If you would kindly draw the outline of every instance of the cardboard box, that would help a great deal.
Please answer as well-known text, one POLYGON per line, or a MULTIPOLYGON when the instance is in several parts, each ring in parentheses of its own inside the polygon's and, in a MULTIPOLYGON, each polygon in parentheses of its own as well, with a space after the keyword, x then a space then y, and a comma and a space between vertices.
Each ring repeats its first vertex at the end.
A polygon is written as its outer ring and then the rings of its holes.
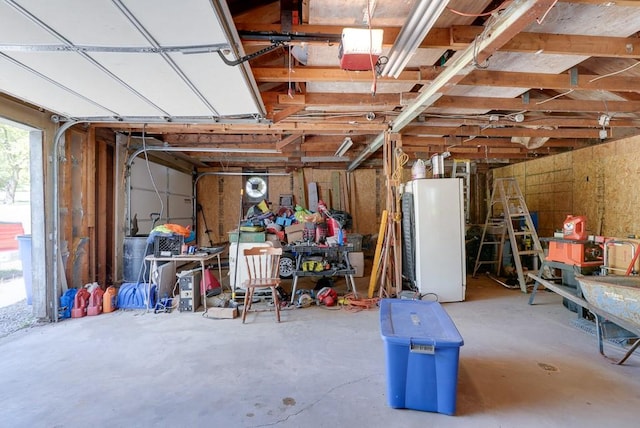
MULTIPOLYGON (((610 238, 611 240, 606 243, 607 247, 607 267, 612 270, 611 274, 624 274, 630 263, 636 251, 640 251, 640 240, 628 238, 621 239, 615 238, 610 238), (632 245, 636 250, 632 250, 632 245)), ((640 270, 640 256, 633 267, 638 273, 640 270)))
POLYGON ((298 241, 302 241, 303 237, 304 224, 298 223, 293 225, 285 227, 285 231, 287 236, 287 242, 291 244, 298 241))
POLYGON ((206 316, 211 318, 232 319, 238 317, 238 308, 232 308, 208 307, 207 310, 206 316))
POLYGON ((364 277, 364 252, 348 252, 349 262, 356 271, 354 275, 356 277, 364 277))
POLYGON ((302 241, 304 236, 302 231, 297 231, 295 232, 287 233, 287 243, 291 244, 300 241, 302 241))
POLYGON ((285 231, 287 234, 297 232, 302 232, 304 229, 304 224, 302 223, 298 223, 285 227, 285 231))

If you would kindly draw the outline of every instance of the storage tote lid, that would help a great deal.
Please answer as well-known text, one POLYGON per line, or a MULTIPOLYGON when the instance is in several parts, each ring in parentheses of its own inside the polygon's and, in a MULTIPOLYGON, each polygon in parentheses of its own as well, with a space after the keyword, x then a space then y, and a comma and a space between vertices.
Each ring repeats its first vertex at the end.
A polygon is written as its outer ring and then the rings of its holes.
POLYGON ((463 340, 455 325, 439 302, 398 299, 381 299, 380 304, 380 323, 382 338, 388 341, 407 344, 413 343, 434 345, 438 347, 446 347, 463 346, 463 340))

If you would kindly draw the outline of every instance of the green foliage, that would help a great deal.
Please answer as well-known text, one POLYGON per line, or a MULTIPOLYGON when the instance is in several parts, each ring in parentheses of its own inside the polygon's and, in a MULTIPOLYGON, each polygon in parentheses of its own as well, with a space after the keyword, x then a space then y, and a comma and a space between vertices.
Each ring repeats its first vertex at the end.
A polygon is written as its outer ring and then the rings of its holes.
POLYGON ((0 124, 0 192, 4 193, 4 203, 14 203, 15 193, 18 188, 28 188, 29 184, 29 132, 25 130, 20 129, 4 124, 0 124))

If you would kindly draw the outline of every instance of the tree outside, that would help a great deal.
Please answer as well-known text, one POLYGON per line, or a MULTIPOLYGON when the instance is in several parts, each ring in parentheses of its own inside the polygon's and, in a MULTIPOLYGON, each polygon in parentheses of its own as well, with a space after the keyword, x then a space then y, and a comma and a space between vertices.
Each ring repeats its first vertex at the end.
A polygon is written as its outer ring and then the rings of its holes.
POLYGON ((9 204, 14 204, 16 197, 16 191, 22 190, 29 191, 29 132, 6 124, 0 124, 0 203, 9 204))

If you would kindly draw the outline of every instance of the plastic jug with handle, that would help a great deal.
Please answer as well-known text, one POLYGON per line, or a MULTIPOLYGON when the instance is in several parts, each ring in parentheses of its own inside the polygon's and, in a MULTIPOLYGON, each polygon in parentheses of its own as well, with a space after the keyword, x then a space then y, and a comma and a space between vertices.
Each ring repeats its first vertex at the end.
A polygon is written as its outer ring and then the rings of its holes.
POLYGON ((586 216, 575 216, 569 215, 565 220, 563 226, 563 235, 564 239, 575 240, 583 240, 587 239, 586 222, 586 216))
POLYGON ((419 179, 426 178, 426 166, 423 160, 421 159, 417 159, 414 163, 411 169, 412 177, 412 179, 419 179))

